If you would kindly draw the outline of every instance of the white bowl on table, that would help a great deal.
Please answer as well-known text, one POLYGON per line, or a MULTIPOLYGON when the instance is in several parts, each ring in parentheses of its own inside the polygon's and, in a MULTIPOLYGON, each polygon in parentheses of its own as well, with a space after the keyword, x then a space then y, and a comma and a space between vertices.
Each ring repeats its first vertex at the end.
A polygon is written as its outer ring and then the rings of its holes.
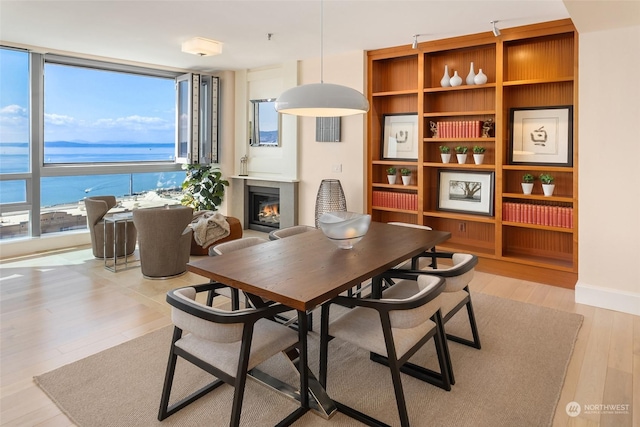
POLYGON ((319 218, 318 223, 319 227, 325 235, 330 240, 342 249, 350 249, 365 236, 369 228, 371 221, 371 215, 344 211, 330 212, 324 214, 319 218))

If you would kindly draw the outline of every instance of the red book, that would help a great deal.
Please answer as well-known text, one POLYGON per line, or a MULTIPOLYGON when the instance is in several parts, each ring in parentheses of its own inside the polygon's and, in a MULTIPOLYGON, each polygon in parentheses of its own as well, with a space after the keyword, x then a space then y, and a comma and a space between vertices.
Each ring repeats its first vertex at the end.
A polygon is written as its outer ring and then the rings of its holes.
POLYGON ((574 228, 573 219, 573 208, 568 208, 569 214, 569 228, 573 229, 574 228))

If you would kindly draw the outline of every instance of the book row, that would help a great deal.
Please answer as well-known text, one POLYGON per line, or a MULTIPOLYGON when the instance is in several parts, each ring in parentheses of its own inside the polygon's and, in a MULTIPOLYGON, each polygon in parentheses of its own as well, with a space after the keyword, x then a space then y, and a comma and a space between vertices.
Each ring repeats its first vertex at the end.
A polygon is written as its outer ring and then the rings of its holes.
POLYGON ((482 136, 482 131, 483 121, 466 121, 445 121, 431 122, 431 129, 433 138, 478 138, 482 136))
POLYGON ((398 209, 417 211, 418 207, 418 201, 417 194, 397 192, 381 191, 372 191, 372 205, 376 207, 384 207, 398 209))
POLYGON ((573 208, 567 207, 521 203, 505 202, 503 205, 503 221, 541 225, 565 228, 573 228, 573 208))

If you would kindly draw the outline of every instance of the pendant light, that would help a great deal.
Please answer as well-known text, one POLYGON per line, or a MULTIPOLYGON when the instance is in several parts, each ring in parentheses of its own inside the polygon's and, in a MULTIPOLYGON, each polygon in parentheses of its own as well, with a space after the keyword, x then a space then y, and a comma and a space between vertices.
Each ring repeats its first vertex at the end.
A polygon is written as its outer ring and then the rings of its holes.
POLYGON ((340 85, 324 83, 323 78, 323 0, 321 1, 321 82, 294 87, 283 92, 277 99, 275 103, 275 109, 280 113, 298 116, 319 117, 333 117, 363 114, 369 110, 369 103, 363 94, 354 89, 340 85))

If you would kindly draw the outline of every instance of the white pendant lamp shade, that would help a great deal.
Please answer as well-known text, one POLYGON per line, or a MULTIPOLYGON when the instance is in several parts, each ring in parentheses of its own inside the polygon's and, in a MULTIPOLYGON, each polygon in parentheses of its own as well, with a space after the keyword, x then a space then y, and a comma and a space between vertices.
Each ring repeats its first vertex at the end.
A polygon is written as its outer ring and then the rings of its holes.
POLYGON ((310 84, 294 87, 285 91, 277 99, 275 103, 275 108, 278 112, 297 116, 318 117, 333 117, 353 115, 366 113, 369 109, 369 102, 361 93, 354 89, 340 85, 324 83, 318 83, 316 84, 310 84))

